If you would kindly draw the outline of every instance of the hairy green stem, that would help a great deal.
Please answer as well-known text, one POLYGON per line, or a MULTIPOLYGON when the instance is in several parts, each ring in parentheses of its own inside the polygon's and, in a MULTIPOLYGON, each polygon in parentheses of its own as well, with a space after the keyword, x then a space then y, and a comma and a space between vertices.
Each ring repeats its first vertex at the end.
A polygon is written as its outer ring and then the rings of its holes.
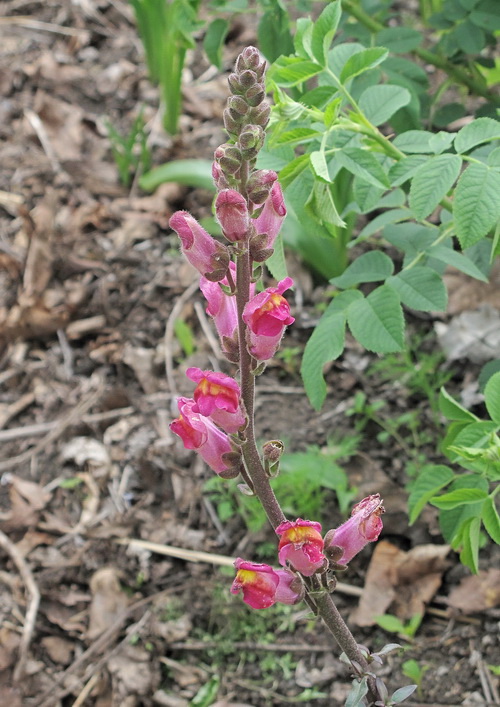
MULTIPOLYGON (((435 53, 423 48, 418 47, 409 52, 417 56, 425 62, 434 66, 442 70, 457 82, 463 84, 473 93, 483 97, 496 105, 500 105, 500 96, 493 93, 463 69, 453 64, 445 58, 435 53)), ((374 19, 364 11, 356 0, 342 0, 343 9, 350 14, 374 34, 386 28, 383 24, 374 19)))

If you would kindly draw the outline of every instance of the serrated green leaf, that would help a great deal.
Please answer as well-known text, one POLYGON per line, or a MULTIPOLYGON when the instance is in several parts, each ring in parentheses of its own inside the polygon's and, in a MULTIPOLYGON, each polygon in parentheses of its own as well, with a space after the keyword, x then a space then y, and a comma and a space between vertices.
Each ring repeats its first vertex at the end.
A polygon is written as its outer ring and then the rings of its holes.
POLYGON ((357 257, 348 267, 341 276, 331 279, 330 282, 338 287, 345 289, 363 282, 374 282, 384 280, 391 275, 394 269, 394 265, 392 259, 383 252, 375 250, 363 254, 357 257))
POLYGON ((377 187, 389 188, 389 181, 380 163, 372 153, 360 148, 352 147, 346 147, 337 152, 334 159, 350 172, 372 184, 377 187))
POLYGON ((380 214, 370 221, 361 231, 357 240, 362 240, 372 235, 383 228, 384 226, 406 220, 408 220, 411 216, 410 212, 405 209, 391 209, 380 214))
POLYGON ((432 246, 427 252, 429 256, 447 264, 463 272, 468 275, 484 282, 488 282, 488 279, 484 273, 466 256, 443 244, 439 244, 436 246, 432 246))
POLYGON ((344 229, 346 225, 339 215, 331 194, 330 185, 320 180, 316 180, 309 198, 305 205, 307 209, 315 219, 323 225, 333 225, 344 229))
POLYGON ((299 156, 282 169, 279 173, 279 180, 284 190, 309 166, 310 161, 309 154, 305 154, 299 156))
POLYGON ((284 87, 291 87, 300 84, 317 75, 322 70, 319 64, 301 59, 297 57, 279 57, 268 71, 267 78, 284 87))
POLYGON ((289 16, 287 12, 279 1, 274 0, 269 8, 262 16, 259 22, 257 32, 259 48, 269 62, 273 62, 281 55, 287 55, 292 53, 294 45, 290 29, 290 23, 289 16))
POLYGON ((327 164, 324 151, 319 151, 319 150, 310 153, 311 166, 315 175, 321 179, 326 182, 331 182, 327 164))
POLYGON ((215 192, 215 188, 211 172, 212 166, 212 162, 207 160, 195 159, 187 159, 167 163, 155 168, 141 176, 139 180, 139 186, 146 191, 152 191, 157 188, 160 184, 167 182, 175 182, 189 186, 204 188, 215 192))
POLYGON ((473 517, 465 522, 461 532, 463 547, 462 551, 460 554, 460 559, 463 564, 470 568, 473 573, 478 574, 478 564, 479 544, 481 519, 478 517, 473 517))
POLYGON ((427 156, 415 154, 403 158, 391 166, 388 174, 391 185, 395 187, 403 184, 414 175, 418 168, 428 160, 427 156))
POLYGON ((429 145, 432 149, 435 154, 439 154, 446 150, 450 148, 454 138, 452 134, 445 131, 440 131, 432 136, 429 140, 429 145))
POLYGON ((313 24, 312 19, 301 17, 297 19, 295 35, 293 39, 295 51, 297 55, 305 59, 309 58, 313 60, 312 48, 311 48, 313 24))
POLYGON ((407 53, 412 51, 421 45, 423 38, 421 33, 411 28, 402 26, 385 28, 375 35, 375 40, 378 45, 385 47, 392 53, 407 53))
POLYGON ((439 496, 431 497, 430 502, 431 504, 441 509, 450 510, 463 505, 475 504, 486 499, 488 495, 484 490, 476 488, 463 488, 461 489, 457 489, 446 494, 439 496))
POLYGON ((347 314, 348 323, 353 335, 367 350, 379 353, 388 353, 404 350, 404 318, 398 295, 389 286, 381 285, 367 297, 353 303, 349 308, 347 314))
POLYGON ((382 63, 388 55, 388 51, 382 47, 372 47, 358 52, 349 58, 342 69, 340 76, 340 82, 344 83, 349 80, 382 63))
POLYGON ((409 205, 417 219, 423 219, 433 212, 441 200, 451 188, 460 173, 462 161, 459 155, 443 154, 429 159, 417 169, 411 183, 409 199, 409 205))
POLYGON ((479 421, 476 416, 461 405, 448 393, 444 387, 440 388, 439 403, 439 410, 447 419, 452 420, 472 422, 479 421))
POLYGON ((486 530, 494 542, 500 545, 500 518, 493 499, 490 495, 484 503, 482 510, 482 521, 486 530))
POLYGON ((414 523, 429 500, 437 494, 440 490, 451 482, 455 476, 451 469, 443 465, 427 465, 419 475, 412 487, 408 500, 409 520, 411 526, 414 523))
POLYGON ((370 122, 376 126, 386 122, 401 108, 409 103, 411 99, 411 94, 406 88, 389 84, 384 84, 369 87, 365 90, 360 97, 358 102, 361 109, 370 122))
POLYGON ((351 290, 339 294, 330 304, 319 321, 305 348, 301 366, 301 373, 305 389, 312 406, 317 410, 321 409, 326 395, 326 384, 324 380, 322 371, 324 364, 339 357, 344 348, 346 309, 351 303, 363 296, 357 291, 351 290))
POLYGON ((358 206, 361 213, 366 213, 373 210, 378 204, 386 187, 377 188, 365 180, 355 176, 353 182, 353 196, 355 201, 358 206))
POLYGON ((222 49, 229 25, 228 21, 222 18, 216 18, 208 26, 203 42, 203 46, 209 60, 215 66, 220 69, 222 64, 222 49))
POLYGON ((484 393, 485 395, 485 404, 491 419, 495 422, 500 425, 500 372, 491 376, 486 385, 484 393))
POLYGON ((500 214, 500 173, 494 171, 483 164, 472 163, 463 173, 458 181, 455 191, 453 205, 453 213, 457 234, 463 251, 472 246, 484 237, 496 223, 500 214))
POLYGON ((445 311, 447 304, 447 291, 442 279, 436 271, 426 266, 417 266, 408 270, 404 270, 397 275, 389 278, 386 283, 397 291, 403 303, 408 307, 421 311, 445 311))
POLYGON ((321 138, 322 133, 314 129, 302 127, 299 127, 280 133, 277 137, 273 139, 273 145, 300 144, 305 144, 314 139, 321 138))
POLYGON ((457 153, 466 153, 474 147, 485 142, 495 139, 500 139, 500 121, 487 117, 480 117, 463 127, 456 135, 454 141, 454 146, 457 153))
POLYGON ((399 135, 394 139, 393 144, 405 153, 433 153, 434 149, 429 144, 430 139, 434 136, 434 133, 423 130, 409 130, 399 135))
MULTIPOLYGON (((439 521, 442 534, 447 543, 452 543, 456 537, 462 525, 466 520, 480 515, 484 500, 477 501, 479 502, 459 506, 450 510, 440 509, 439 514, 439 521)), ((451 485, 451 490, 462 489, 466 488, 473 489, 479 489, 487 493, 488 491, 488 482, 480 476, 475 474, 470 474, 465 476, 461 476, 454 480, 451 485)))
POLYGON ((314 58, 325 67, 327 63, 327 54, 336 31, 342 12, 341 4, 340 0, 332 0, 324 9, 313 25, 311 48, 314 58))

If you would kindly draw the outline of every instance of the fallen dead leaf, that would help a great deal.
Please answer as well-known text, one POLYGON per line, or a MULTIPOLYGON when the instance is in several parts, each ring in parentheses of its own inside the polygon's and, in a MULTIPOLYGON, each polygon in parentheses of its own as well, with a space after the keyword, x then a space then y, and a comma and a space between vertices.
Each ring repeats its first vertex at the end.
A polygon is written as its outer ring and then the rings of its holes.
POLYGON ((459 585, 451 591, 448 600, 449 606, 467 613, 473 613, 487 610, 500 605, 500 569, 490 569, 487 571, 481 571, 476 575, 470 576, 463 578, 459 585))
POLYGON ((380 541, 376 546, 367 573, 365 585, 358 608, 351 614, 351 620, 359 626, 369 626, 375 624, 374 617, 389 612, 406 621, 416 614, 424 614, 426 604, 431 600, 441 583, 443 573, 448 564, 445 558, 451 549, 447 546, 429 545, 418 546, 406 553, 387 541, 380 541))
MULTIPOLYGON (((15 662, 17 655, 17 650, 21 639, 20 635, 4 627, 0 627, 0 672, 7 669, 15 662)), ((4 704, 1 700, 0 704, 4 704)))
POLYGON ((94 639, 115 622, 118 617, 128 605, 128 598, 122 590, 120 584, 118 571, 112 567, 105 567, 96 571, 90 579, 90 587, 92 594, 92 599, 90 609, 89 627, 87 633, 87 637, 90 641, 94 639))
POLYGON ((481 304, 475 311, 464 311, 455 317, 447 324, 437 321, 434 326, 439 343, 445 354, 448 361, 466 358, 474 363, 481 364, 500 357, 500 312, 489 304, 481 304))
POLYGON ((68 665, 72 661, 74 649, 75 647, 73 642, 58 636, 46 636, 41 641, 41 645, 47 652, 51 660, 62 665, 68 665))
POLYGON ((145 650, 136 646, 126 645, 122 653, 112 656, 108 661, 107 666, 112 676, 114 685, 117 692, 123 695, 151 695, 157 687, 159 682, 159 671, 152 666, 151 659, 151 655, 145 650))
POLYGON ((51 497, 51 494, 47 492, 39 485, 33 482, 27 481, 12 474, 5 474, 3 479, 8 485, 10 508, 7 512, 0 512, 0 528, 7 533, 13 530, 17 530, 33 526, 36 526, 40 512, 45 506, 51 497))

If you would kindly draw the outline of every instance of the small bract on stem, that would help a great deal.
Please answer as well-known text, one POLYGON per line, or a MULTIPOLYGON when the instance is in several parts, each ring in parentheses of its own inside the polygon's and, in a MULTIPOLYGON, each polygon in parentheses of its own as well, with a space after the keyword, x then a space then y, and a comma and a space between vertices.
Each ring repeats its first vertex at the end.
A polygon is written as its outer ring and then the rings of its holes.
POLYGON ((382 528, 382 502, 377 494, 354 506, 352 518, 323 538, 320 524, 312 520, 287 520, 270 484, 277 471, 283 443, 276 439, 264 445, 262 457, 256 444, 254 421, 255 375, 277 351, 285 330, 294 320, 284 293, 294 285, 289 277, 255 295, 254 264, 264 262, 273 253, 273 245, 287 211, 275 171, 255 169, 256 158, 263 144, 270 109, 265 100, 264 79, 265 65, 255 47, 248 47, 238 57, 235 70, 229 77, 230 96, 223 120, 231 141, 216 148, 212 172, 218 192, 215 202, 215 212, 228 246, 217 242, 186 212, 177 212, 170 218, 170 226, 179 234, 183 254, 200 273, 200 288, 207 301, 207 313, 211 316, 220 337, 222 349, 229 361, 239 365, 239 382, 221 373, 189 368, 186 375, 196 384, 192 399, 179 398, 179 417, 171 423, 171 429, 180 436, 187 448, 196 450, 216 473, 225 478, 241 475, 248 491, 256 496, 279 538, 278 561, 283 570, 238 558, 235 563, 237 572, 231 592, 243 592, 243 600, 255 609, 264 609, 278 602, 293 604, 304 599, 314 612, 321 617, 350 662, 356 679, 366 680, 370 705, 381 699, 377 681, 369 669, 370 656, 360 649, 334 604, 330 590, 336 584, 332 572, 342 568, 366 543, 377 539, 382 528))

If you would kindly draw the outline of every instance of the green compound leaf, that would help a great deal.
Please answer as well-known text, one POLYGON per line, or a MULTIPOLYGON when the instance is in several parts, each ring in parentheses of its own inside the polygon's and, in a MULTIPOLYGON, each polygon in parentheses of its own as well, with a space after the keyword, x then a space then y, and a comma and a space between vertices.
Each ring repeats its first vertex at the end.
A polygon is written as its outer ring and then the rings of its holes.
POLYGON ((351 290, 339 294, 330 304, 319 321, 305 348, 301 368, 301 372, 305 389, 311 404, 316 410, 320 410, 326 395, 326 384, 323 377, 322 370, 325 363, 334 360, 340 356, 344 348, 346 312, 348 306, 353 302, 362 297, 361 292, 351 290))
POLYGON ((332 225, 343 228, 347 225, 341 218, 335 206, 329 184, 316 178, 313 189, 305 205, 306 209, 310 212, 313 219, 320 222, 323 225, 332 225))
POLYGON ((340 75, 340 82, 344 83, 348 80, 353 78, 378 65, 384 61, 388 55, 388 51, 382 47, 372 47, 356 53, 348 59, 343 68, 340 75))
POLYGON ((440 388, 439 403, 439 410, 447 419, 459 421, 474 422, 479 421, 476 416, 461 405, 448 393, 444 387, 440 388))
POLYGON ((322 66, 326 66, 328 51, 336 31, 342 12, 341 4, 340 0, 335 0, 326 6, 314 24, 312 32, 311 50, 314 57, 322 66))
MULTIPOLYGON (((440 509, 439 517, 439 521, 442 534, 447 543, 451 543, 460 538, 461 527, 468 518, 480 517, 484 502, 484 498, 474 503, 460 505, 452 509, 440 509)), ((486 495, 488 491, 488 482, 482 476, 467 474, 469 475, 459 477, 452 482, 451 488, 453 491, 459 489, 478 489, 484 491, 486 495)))
POLYGON ((478 560, 480 535, 481 517, 474 517, 467 520, 463 525, 461 532, 461 536, 463 547, 462 551, 460 554, 460 559, 463 564, 470 568, 473 573, 478 574, 478 560))
POLYGON ((384 280, 391 275, 394 269, 394 264, 390 257, 380 251, 372 251, 361 255, 354 260, 339 277, 334 278, 330 280, 331 283, 343 289, 354 286, 363 282, 372 282, 384 280))
POLYGON ((314 139, 321 137, 322 133, 316 130, 309 128, 302 128, 298 127, 281 133, 273 141, 273 145, 280 145, 278 146, 297 143, 304 144, 314 139))
POLYGON ((308 61, 295 57, 280 57, 270 68, 267 75, 268 80, 273 81, 282 86, 288 87, 295 86, 306 81, 319 73, 322 67, 318 64, 314 62, 308 61))
POLYGON ((411 526, 415 522, 424 507, 440 490, 451 482, 455 476, 451 469, 443 465, 426 465, 423 470, 419 475, 412 487, 410 495, 408 499, 409 521, 411 526))
POLYGON ((386 47, 391 53, 406 53, 410 52, 421 45, 423 38, 421 33, 409 27, 398 26, 394 27, 385 28, 376 34, 375 40, 378 45, 386 47))
POLYGON ((464 127, 456 134, 454 141, 454 145, 456 152, 461 154, 467 152, 477 145, 496 139, 500 139, 500 121, 487 117, 482 117, 475 120, 464 127))
POLYGON ((411 99, 411 94, 407 89, 396 85, 385 84, 386 85, 371 86, 364 91, 359 100, 359 105, 364 114, 373 125, 377 126, 387 121, 401 108, 409 103, 411 99))
POLYGON ((367 298, 356 301, 349 308, 347 313, 348 323, 353 335, 367 350, 379 353, 387 353, 401 351, 404 347, 404 317, 399 298, 395 291, 386 285, 382 285, 373 291, 367 298))
POLYGON ((488 496, 487 491, 477 488, 463 488, 461 489, 457 489, 441 496, 436 496, 430 499, 431 504, 441 509, 448 510, 454 509, 460 506, 478 503, 480 501, 484 501, 488 496))
POLYGON ((483 164, 473 163, 463 172, 456 186, 453 205, 453 213, 455 221, 457 235, 463 250, 467 249, 483 238, 495 224, 500 214, 500 173, 494 171, 483 164))
POLYGON ((437 272, 426 266, 417 266, 408 270, 404 270, 397 275, 390 278, 385 283, 394 288, 398 293, 404 305, 411 308, 421 311, 445 311, 447 304, 447 290, 441 278, 437 272))
POLYGON ((389 179, 392 187, 396 187, 401 185, 413 177, 418 168, 428 160, 427 156, 416 154, 403 158, 391 166, 389 170, 389 179))
POLYGON ((500 518, 493 499, 490 495, 484 503, 482 510, 482 521, 486 530, 494 542, 500 545, 500 518))
POLYGON ((452 187, 460 172, 462 161, 459 156, 445 153, 429 159, 417 169, 411 183, 409 201, 409 206, 417 219, 423 219, 433 212, 441 200, 452 187))
POLYGON ((484 282, 488 282, 488 279, 482 271, 466 256, 443 244, 436 245, 438 246, 433 246, 427 251, 429 256, 447 264, 463 272, 468 275, 484 282))
POLYGON ((486 384, 484 393, 485 395, 485 404, 491 419, 495 422, 500 425, 500 371, 491 376, 486 384))
POLYGON ((352 147, 346 147, 337 152, 335 158, 339 164, 340 164, 353 174, 375 186, 385 189, 389 188, 389 183, 388 178, 381 165, 372 153, 360 148, 352 147))
POLYGON ((397 136, 393 141, 394 145, 404 152, 409 153, 434 153, 434 147, 430 144, 430 140, 435 136, 433 132, 422 130, 409 130, 397 136))
POLYGON ((228 30, 229 24, 227 20, 221 18, 217 18, 210 23, 207 29, 203 42, 203 46, 209 60, 215 66, 220 69, 222 65, 222 49, 224 45, 224 41, 228 30))

